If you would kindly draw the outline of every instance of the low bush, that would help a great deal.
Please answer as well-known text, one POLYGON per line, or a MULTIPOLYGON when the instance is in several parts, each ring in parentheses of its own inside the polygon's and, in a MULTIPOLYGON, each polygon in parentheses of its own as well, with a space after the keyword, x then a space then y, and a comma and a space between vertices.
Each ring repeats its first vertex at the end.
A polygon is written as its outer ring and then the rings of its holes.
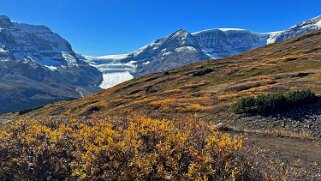
POLYGON ((205 75, 214 71, 212 68, 205 68, 207 69, 203 69, 199 71, 193 73, 192 75, 195 76, 201 76, 205 75))
POLYGON ((40 106, 32 108, 22 110, 17 113, 20 115, 22 115, 35 110, 45 107, 43 106, 40 106))
POLYGON ((282 111, 297 107, 304 105, 313 103, 317 100, 317 96, 312 91, 308 90, 298 90, 300 91, 295 91, 284 94, 277 93, 271 94, 262 95, 255 97, 252 96, 243 98, 239 101, 233 105, 233 111, 237 114, 241 114, 246 113, 255 114, 268 113, 282 111))

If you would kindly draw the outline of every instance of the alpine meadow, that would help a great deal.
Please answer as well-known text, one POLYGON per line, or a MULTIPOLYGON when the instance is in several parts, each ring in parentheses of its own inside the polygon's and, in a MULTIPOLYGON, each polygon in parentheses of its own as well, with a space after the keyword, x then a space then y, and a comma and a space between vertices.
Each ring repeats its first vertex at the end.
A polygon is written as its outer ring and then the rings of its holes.
POLYGON ((321 4, 313 0, 306 2, 286 0, 282 1, 260 2, 255 0, 223 2, 206 0, 170 1, 92 1, 28 1, 13 0, 2 3, 0 10, 0 44, 0 180, 6 181, 35 180, 185 180, 236 181, 262 181, 321 180, 321 4))

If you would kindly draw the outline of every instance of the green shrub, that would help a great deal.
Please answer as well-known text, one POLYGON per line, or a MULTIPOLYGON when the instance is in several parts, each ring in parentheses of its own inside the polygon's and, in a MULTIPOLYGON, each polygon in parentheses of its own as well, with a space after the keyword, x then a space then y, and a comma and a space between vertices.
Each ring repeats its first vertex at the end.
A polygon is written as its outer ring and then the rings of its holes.
POLYGON ((243 98, 233 105, 233 111, 237 114, 241 114, 245 113, 254 114, 268 113, 282 111, 286 110, 303 105, 313 103, 317 100, 316 94, 309 90, 298 90, 300 91, 295 91, 284 94, 277 93, 271 94, 262 95, 255 97, 252 96, 243 98))
POLYGON ((212 68, 205 68, 207 69, 203 69, 199 71, 193 73, 193 76, 202 76, 206 74, 210 73, 214 71, 212 68))
POLYGON ((39 107, 35 107, 27 109, 22 110, 18 112, 19 115, 23 115, 29 112, 39 109, 45 107, 43 106, 37 106, 39 107))

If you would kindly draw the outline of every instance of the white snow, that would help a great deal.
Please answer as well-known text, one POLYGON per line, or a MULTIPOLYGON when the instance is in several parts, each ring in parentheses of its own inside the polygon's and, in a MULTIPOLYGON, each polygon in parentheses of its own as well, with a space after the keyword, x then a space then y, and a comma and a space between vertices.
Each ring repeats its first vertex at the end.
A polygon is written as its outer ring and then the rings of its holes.
POLYGON ((134 69, 138 68, 137 67, 136 63, 138 62, 136 61, 131 61, 129 62, 123 65, 125 65, 131 67, 134 69))
POLYGON ((143 52, 147 49, 151 47, 157 47, 158 43, 157 43, 154 41, 152 42, 151 43, 140 48, 136 51, 133 52, 134 56, 136 56, 143 52))
POLYGON ((171 55, 173 53, 171 52, 165 52, 161 55, 166 56, 171 55))
POLYGON ((128 57, 128 54, 116 54, 112 55, 107 55, 103 56, 95 57, 95 59, 108 59, 117 60, 124 59, 128 57))
POLYGON ((217 31, 225 31, 223 32, 230 31, 246 31, 245 29, 237 28, 217 28, 213 29, 208 29, 192 33, 192 35, 197 35, 203 33, 209 33, 217 31))
POLYGON ((127 70, 126 72, 108 73, 103 74, 103 81, 100 85, 99 87, 103 89, 107 89, 114 86, 126 81, 130 80, 134 78, 127 70))
POLYGON ((224 31, 247 31, 245 29, 237 28, 218 28, 219 30, 224 31))
POLYGON ((62 52, 61 54, 62 56, 67 62, 69 66, 78 66, 77 61, 74 56, 73 56, 68 53, 62 52))
POLYGON ((216 59, 220 56, 217 56, 213 53, 212 53, 214 49, 212 48, 210 48, 202 47, 202 51, 208 56, 212 59, 216 59))
POLYGON ((103 76, 103 80, 99 87, 103 89, 111 88, 112 87, 123 82, 134 78, 132 74, 131 73, 136 71, 137 63, 136 61, 131 61, 127 63, 123 63, 122 60, 128 57, 128 54, 120 54, 116 55, 109 55, 98 57, 83 56, 90 65, 94 67, 101 72, 103 76))
POLYGON ((275 43, 275 42, 279 35, 280 35, 285 31, 279 31, 275 32, 267 33, 270 35, 268 39, 267 38, 266 42, 268 45, 274 43, 275 43))
POLYGON ((57 67, 53 66, 49 66, 45 65, 45 68, 46 66, 49 70, 54 71, 58 70, 57 69, 57 67))
POLYGON ((321 20, 319 20, 316 24, 317 27, 321 28, 321 20))
POLYGON ((0 53, 7 53, 8 51, 3 48, 0 48, 0 53))
POLYGON ((148 62, 144 62, 143 65, 147 65, 150 64, 150 61, 146 61, 148 62))
POLYGON ((192 51, 196 52, 196 49, 194 47, 188 46, 184 46, 186 47, 180 47, 175 49, 176 52, 187 52, 192 51))
POLYGON ((83 93, 77 88, 76 89, 76 90, 80 95, 82 98, 85 97, 83 93))

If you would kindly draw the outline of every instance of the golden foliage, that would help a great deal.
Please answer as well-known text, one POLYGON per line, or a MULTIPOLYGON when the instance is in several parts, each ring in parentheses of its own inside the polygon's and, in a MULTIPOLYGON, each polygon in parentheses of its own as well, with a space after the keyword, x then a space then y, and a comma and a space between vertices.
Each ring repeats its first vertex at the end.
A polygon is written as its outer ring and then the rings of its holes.
MULTIPOLYGON (((247 151, 243 149, 243 137, 220 133, 214 126, 193 119, 177 120, 173 121, 152 119, 141 117, 135 117, 130 119, 120 120, 98 120, 82 121, 74 119, 70 120, 56 119, 36 121, 27 121, 23 120, 8 123, 0 127, 0 179, 12 180, 142 180, 271 180, 252 165, 246 158, 247 151)), ((277 176, 272 178, 282 178, 277 176)))
POLYGON ((213 127, 201 122, 196 125, 192 119, 177 123, 167 120, 157 120, 140 117, 131 120, 127 124, 112 124, 107 121, 83 121, 75 120, 63 121, 59 120, 41 121, 21 121, 9 123, 0 128, 0 178, 15 179, 77 179, 81 180, 118 179, 124 180, 141 179, 185 179, 189 180, 211 178, 226 178, 232 179, 242 174, 242 163, 233 164, 233 154, 242 149, 242 138, 220 133, 213 127))

